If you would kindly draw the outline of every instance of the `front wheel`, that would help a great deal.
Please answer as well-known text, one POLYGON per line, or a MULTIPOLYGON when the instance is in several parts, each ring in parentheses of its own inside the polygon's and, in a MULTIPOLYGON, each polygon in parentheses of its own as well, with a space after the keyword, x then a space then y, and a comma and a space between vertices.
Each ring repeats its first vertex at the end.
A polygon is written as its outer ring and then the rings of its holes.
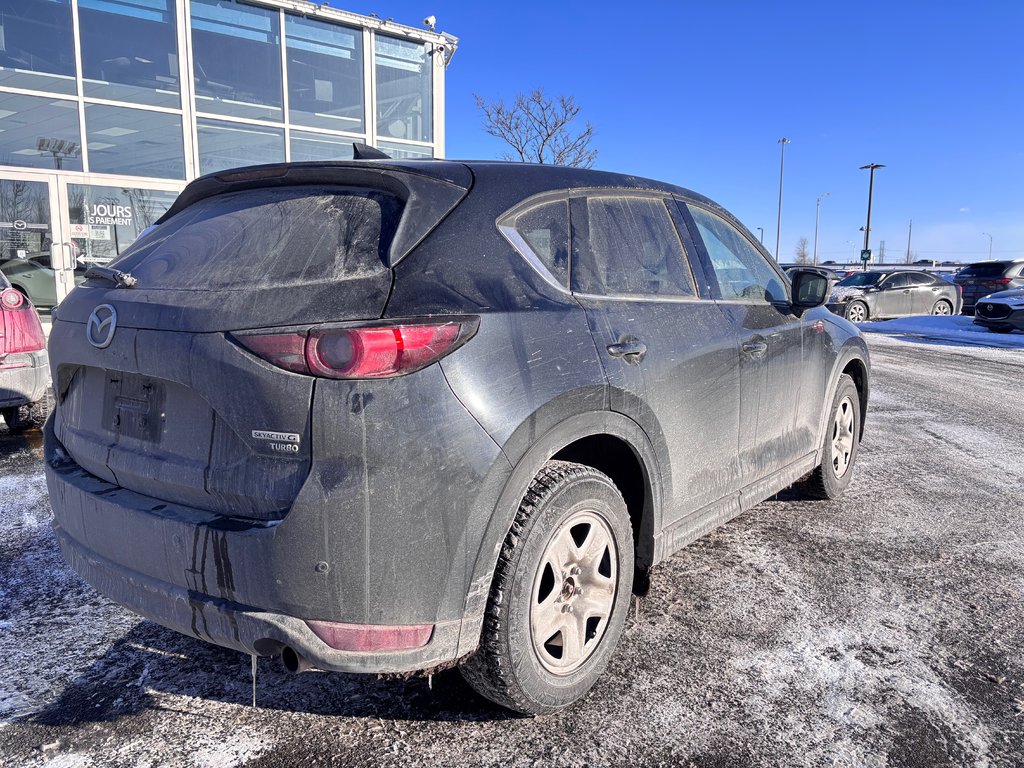
POLYGON ((946 300, 939 300, 931 307, 931 314, 933 315, 948 316, 952 314, 952 304, 946 300))
POLYGON ((802 485, 802 490, 806 496, 816 499, 835 499, 843 493, 851 481, 859 446, 862 416, 859 393, 851 376, 842 373, 832 404, 822 454, 822 462, 802 485))
POLYGON ((544 714, 558 711, 583 697, 605 671, 619 639, 628 608, 633 570, 633 540, 629 515, 622 496, 609 477, 592 468, 574 463, 550 460, 538 474, 526 494, 503 545, 492 582, 479 649, 460 669, 465 680, 482 695, 509 709, 526 714, 544 714))
POLYGON ((846 309, 845 314, 846 319, 854 323, 866 322, 869 316, 869 312, 866 304, 860 301, 854 301, 849 304, 846 309))

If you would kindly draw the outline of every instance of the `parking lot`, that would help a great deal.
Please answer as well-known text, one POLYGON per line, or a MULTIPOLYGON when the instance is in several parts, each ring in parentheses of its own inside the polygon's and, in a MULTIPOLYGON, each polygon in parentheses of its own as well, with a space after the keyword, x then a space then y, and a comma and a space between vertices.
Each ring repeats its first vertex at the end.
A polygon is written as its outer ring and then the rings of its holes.
POLYGON ((915 343, 869 334, 875 380, 855 482, 838 502, 799 502, 783 493, 659 565, 650 594, 633 611, 611 669, 585 701, 555 716, 516 718, 475 696, 454 671, 427 678, 391 679, 312 673, 291 677, 272 659, 259 660, 254 695, 249 657, 201 643, 141 620, 96 594, 63 565, 50 529, 38 434, 16 439, 0 429, 0 762, 9 765, 89 766, 458 765, 839 765, 864 766, 1019 765, 1024 763, 1024 515, 1020 489, 1024 424, 1020 403, 1024 366, 1021 351, 939 343, 915 343))

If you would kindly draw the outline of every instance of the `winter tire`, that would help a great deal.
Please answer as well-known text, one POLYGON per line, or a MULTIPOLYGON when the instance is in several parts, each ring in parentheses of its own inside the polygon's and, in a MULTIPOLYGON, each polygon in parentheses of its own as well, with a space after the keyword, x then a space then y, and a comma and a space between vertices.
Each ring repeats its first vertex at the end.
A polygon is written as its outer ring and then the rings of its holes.
POLYGON ((952 306, 950 302, 941 298, 932 306, 930 314, 934 315, 947 316, 952 315, 952 306))
POLYGON ((847 307, 845 311, 845 318, 851 322, 858 323, 867 321, 869 318, 869 313, 866 303, 859 301, 852 301, 847 307))
POLYGON ((807 497, 818 499, 834 499, 840 496, 849 484, 854 473, 854 466, 859 446, 862 417, 859 394, 853 379, 848 374, 842 374, 831 407, 822 454, 822 462, 802 484, 801 489, 807 497))
POLYGON ((604 672, 619 640, 628 608, 633 570, 633 539, 629 515, 623 498, 611 479, 589 466, 550 460, 536 476, 524 498, 502 548, 492 582, 479 649, 460 669, 465 680, 482 695, 510 710, 533 715, 556 712, 583 697, 604 672))

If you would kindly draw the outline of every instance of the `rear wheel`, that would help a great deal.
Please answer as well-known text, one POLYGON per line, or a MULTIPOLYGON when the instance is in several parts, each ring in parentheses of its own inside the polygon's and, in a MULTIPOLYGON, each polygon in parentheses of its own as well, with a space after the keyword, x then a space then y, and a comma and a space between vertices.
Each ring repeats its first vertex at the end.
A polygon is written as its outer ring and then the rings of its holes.
POLYGON ((633 540, 628 510, 617 488, 607 476, 585 465, 551 460, 537 475, 525 496, 503 546, 492 583, 479 650, 460 669, 465 680, 483 696, 509 709, 526 714, 544 714, 562 709, 585 695, 605 670, 621 634, 628 606, 633 568, 633 540))
POLYGON ((848 374, 842 374, 833 400, 822 453, 822 462, 801 485, 801 489, 808 497, 818 499, 834 499, 841 495, 851 481, 859 446, 861 421, 861 412, 859 394, 853 379, 848 374))
POLYGON ((940 299, 931 307, 931 314, 936 315, 947 316, 952 314, 952 304, 946 300, 940 299))
POLYGON ((869 316, 869 312, 866 304, 860 301, 854 301, 847 306, 845 314, 846 319, 855 323, 865 322, 869 316))
POLYGON ((14 434, 19 434, 33 428, 42 428, 50 412, 52 395, 48 389, 42 399, 32 404, 3 409, 2 414, 9 431, 14 434))

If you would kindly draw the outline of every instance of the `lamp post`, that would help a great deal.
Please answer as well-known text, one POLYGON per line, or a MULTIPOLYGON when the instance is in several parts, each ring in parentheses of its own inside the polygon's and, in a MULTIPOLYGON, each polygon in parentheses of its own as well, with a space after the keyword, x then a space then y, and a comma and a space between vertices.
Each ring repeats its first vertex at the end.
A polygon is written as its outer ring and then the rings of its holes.
POLYGON ((986 232, 981 233, 988 237, 990 241, 989 248, 989 260, 993 259, 992 258, 992 249, 993 239, 992 235, 986 232))
POLYGON ((778 212, 777 225, 777 238, 775 252, 776 263, 778 260, 780 239, 781 237, 781 220, 782 198, 783 188, 784 158, 785 148, 786 144, 791 143, 788 138, 783 137, 779 139, 777 143, 781 145, 780 174, 778 212))
POLYGON ((820 206, 822 199, 830 195, 830 192, 825 192, 817 198, 816 205, 815 233, 814 237, 813 256, 813 263, 816 267, 818 263, 817 249, 818 243, 819 220, 820 206))
MULTIPOLYGON (((859 168, 862 170, 868 169, 870 173, 869 184, 869 190, 867 214, 867 219, 865 229, 864 242, 863 251, 867 251, 869 247, 870 228, 873 191, 873 178, 875 170, 886 166, 882 164, 872 163, 859 168)), ((862 258, 863 268, 866 272, 868 262, 862 258)))
POLYGON ((757 228, 759 232, 759 240, 762 245, 763 245, 763 238, 764 228, 762 227, 757 227, 757 228))

